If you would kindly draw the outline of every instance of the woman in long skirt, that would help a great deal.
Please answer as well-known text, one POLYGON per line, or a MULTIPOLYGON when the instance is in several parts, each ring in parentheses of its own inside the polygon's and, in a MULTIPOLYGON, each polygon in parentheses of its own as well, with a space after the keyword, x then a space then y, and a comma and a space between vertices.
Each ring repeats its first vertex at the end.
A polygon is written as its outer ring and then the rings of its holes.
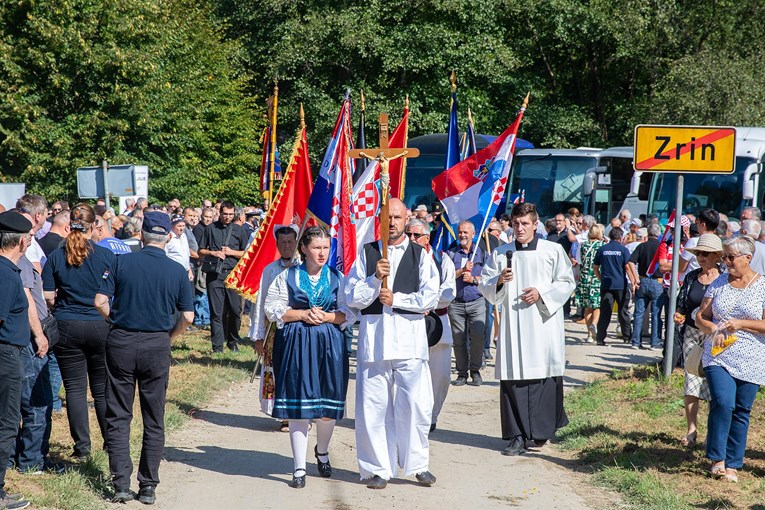
POLYGON ((326 230, 320 227, 309 227, 301 237, 299 247, 305 262, 281 273, 268 290, 265 305, 266 316, 277 325, 278 330, 274 348, 273 358, 276 382, 273 418, 289 420, 289 429, 294 461, 294 471, 290 487, 303 488, 305 484, 309 421, 314 420, 317 427, 317 444, 314 449, 319 475, 330 478, 332 471, 328 456, 328 448, 336 420, 343 418, 347 380, 344 373, 345 343, 341 328, 353 323, 354 315, 345 305, 343 275, 326 265, 329 256, 330 238, 326 230))

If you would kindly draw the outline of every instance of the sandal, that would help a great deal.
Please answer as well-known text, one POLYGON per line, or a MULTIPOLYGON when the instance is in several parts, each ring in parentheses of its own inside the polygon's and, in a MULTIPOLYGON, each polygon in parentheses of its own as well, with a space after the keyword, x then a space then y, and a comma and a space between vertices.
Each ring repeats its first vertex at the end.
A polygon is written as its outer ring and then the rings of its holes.
POLYGON ((716 463, 712 465, 710 472, 711 476, 716 479, 720 479, 726 477, 726 469, 724 463, 716 463))
POLYGON ((289 424, 288 420, 283 420, 281 423, 280 428, 280 432, 289 432, 289 424))
POLYGON ((697 438, 697 432, 693 432, 685 436, 680 440, 680 444, 684 447, 689 448, 693 448, 696 446, 697 438))
POLYGON ((728 482, 734 483, 738 483, 738 481, 737 470, 729 468, 727 468, 724 477, 728 482))

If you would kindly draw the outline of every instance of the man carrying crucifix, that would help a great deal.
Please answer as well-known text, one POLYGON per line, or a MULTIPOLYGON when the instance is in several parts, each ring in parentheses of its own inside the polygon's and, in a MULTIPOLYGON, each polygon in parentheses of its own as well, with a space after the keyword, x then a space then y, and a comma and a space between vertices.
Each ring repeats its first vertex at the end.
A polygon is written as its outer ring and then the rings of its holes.
POLYGON ((401 200, 390 198, 387 203, 389 223, 387 243, 375 242, 365 245, 352 267, 346 287, 347 304, 361 311, 358 346, 356 384, 356 437, 360 475, 370 489, 384 489, 390 478, 397 475, 399 466, 407 476, 415 475, 420 484, 430 486, 437 480, 429 471, 429 450, 428 439, 433 403, 433 395, 428 360, 429 354, 424 314, 437 307, 439 292, 439 275, 432 258, 404 235, 406 208, 401 200), (380 244, 388 244, 384 251, 380 244))

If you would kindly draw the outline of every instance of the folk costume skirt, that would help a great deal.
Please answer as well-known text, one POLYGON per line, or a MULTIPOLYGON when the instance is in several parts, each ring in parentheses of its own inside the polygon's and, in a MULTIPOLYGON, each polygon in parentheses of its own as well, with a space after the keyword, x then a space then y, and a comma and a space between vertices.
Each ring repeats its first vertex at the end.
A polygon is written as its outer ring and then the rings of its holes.
POLYGON ((277 419, 311 419, 320 418, 343 419, 347 381, 345 374, 345 339, 338 325, 330 324, 310 325, 302 322, 290 322, 277 332, 273 355, 273 359, 276 383, 274 408, 272 416, 277 419))

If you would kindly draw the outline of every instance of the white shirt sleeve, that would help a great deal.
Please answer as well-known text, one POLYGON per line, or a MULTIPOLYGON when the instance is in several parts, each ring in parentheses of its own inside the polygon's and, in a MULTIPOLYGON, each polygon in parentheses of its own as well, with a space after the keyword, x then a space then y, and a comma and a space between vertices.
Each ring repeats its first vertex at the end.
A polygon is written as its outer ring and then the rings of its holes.
POLYGON ((290 310, 288 288, 286 280, 289 271, 283 271, 276 278, 269 288, 266 295, 264 307, 264 312, 267 318, 276 324, 279 329, 283 328, 284 324, 283 317, 288 310, 290 310))
POLYGON ((439 289, 439 298, 437 306, 438 309, 442 309, 446 307, 455 299, 456 295, 455 267, 453 262, 445 253, 441 261, 442 275, 442 282, 439 289))
POLYGON ((345 299, 347 306, 362 310, 368 307, 379 295, 382 282, 373 274, 367 277, 366 274, 366 258, 365 251, 361 250, 348 276, 347 283, 345 286, 345 299))

